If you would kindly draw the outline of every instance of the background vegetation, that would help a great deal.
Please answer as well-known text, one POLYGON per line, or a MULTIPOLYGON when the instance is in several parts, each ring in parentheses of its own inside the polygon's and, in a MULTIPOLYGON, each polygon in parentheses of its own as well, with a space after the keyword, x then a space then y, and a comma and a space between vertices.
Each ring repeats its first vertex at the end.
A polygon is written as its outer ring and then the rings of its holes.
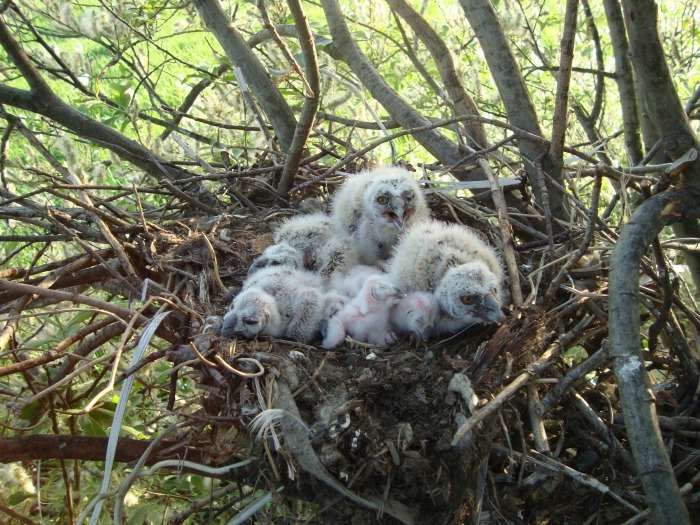
POLYGON ((591 514, 600 522, 689 523, 697 503, 699 347, 697 289, 700 278, 698 123, 700 116, 700 6, 691 1, 544 1, 510 0, 315 2, 4 0, 0 5, 0 399, 1 519, 16 523, 143 522, 240 523, 256 512, 257 521, 401 522, 587 522, 591 514), (421 178, 436 216, 477 227, 502 249, 508 270, 513 313, 501 328, 383 356, 390 365, 370 389, 358 378, 366 366, 356 352, 334 357, 284 341, 221 342, 215 325, 251 261, 264 247, 274 221, 295 212, 321 208, 341 178, 373 164, 403 164, 421 178), (324 461, 330 476, 297 428, 281 427, 279 440, 254 444, 247 425, 266 406, 298 411, 310 426, 326 393, 345 388, 366 414, 333 443, 348 465, 324 461), (448 396, 448 375, 467 374, 485 404, 463 423, 469 400, 448 396), (407 398, 401 423, 426 436, 403 449, 393 444, 398 399, 407 398), (434 403, 426 413, 409 397, 427 384, 434 403), (294 367, 305 379, 287 396, 294 367), (339 479, 358 494, 339 499, 339 479), (300 351, 308 355, 304 362, 288 357, 300 351), (382 405, 391 390, 404 393, 382 405), (327 491, 309 488, 315 478, 327 491), (420 356, 421 377, 411 362, 420 356))

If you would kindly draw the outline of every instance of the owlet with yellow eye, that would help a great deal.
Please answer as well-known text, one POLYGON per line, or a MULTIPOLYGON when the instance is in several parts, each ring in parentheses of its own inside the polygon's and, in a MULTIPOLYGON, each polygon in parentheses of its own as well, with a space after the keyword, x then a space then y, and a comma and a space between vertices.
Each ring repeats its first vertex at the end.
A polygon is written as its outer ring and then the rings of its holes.
POLYGON ((420 291, 434 293, 440 308, 440 314, 434 330, 434 335, 454 333, 468 326, 479 323, 500 324, 505 317, 501 310, 505 300, 502 286, 503 272, 501 261, 497 251, 483 240, 474 230, 465 226, 432 220, 428 220, 414 227, 401 238, 387 264, 387 272, 396 285, 407 292, 420 291))
POLYGON ((332 206, 332 216, 335 228, 357 251, 357 263, 371 265, 389 257, 393 246, 404 231, 429 218, 430 212, 418 183, 407 170, 397 167, 381 167, 349 177, 333 197, 332 206))

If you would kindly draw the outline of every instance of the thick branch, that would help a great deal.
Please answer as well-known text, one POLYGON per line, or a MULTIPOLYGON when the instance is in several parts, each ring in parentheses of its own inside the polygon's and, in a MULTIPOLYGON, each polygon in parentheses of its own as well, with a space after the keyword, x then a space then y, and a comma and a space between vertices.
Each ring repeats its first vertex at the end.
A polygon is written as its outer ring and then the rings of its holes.
POLYGON ((280 144, 285 151, 291 147, 296 127, 296 121, 291 109, 263 66, 229 18, 218 0, 195 0, 194 3, 200 16, 217 39, 229 59, 235 66, 240 68, 246 81, 250 85, 251 89, 274 129, 280 144))
MULTIPOLYGON (((434 28, 411 6, 404 0, 386 0, 388 5, 408 23, 416 35, 423 43, 430 53, 434 61, 445 89, 453 104, 457 115, 480 114, 477 106, 466 90, 457 73, 450 50, 434 28)), ((464 126, 468 129, 469 144, 471 148, 478 149, 485 148, 488 143, 483 125, 477 122, 465 122, 464 126)))
MULTIPOLYGON (((646 109, 661 137, 664 149, 673 160, 678 159, 693 147, 700 150, 700 143, 689 123, 687 116, 681 103, 671 75, 657 30, 658 6, 654 0, 623 0, 622 5, 629 39, 631 55, 636 78, 643 93, 646 109)), ((690 185, 700 189, 700 160, 696 160, 682 175, 690 185)))
MULTIPOLYGON (((646 111, 659 134, 665 151, 675 161, 693 147, 700 152, 700 142, 692 129, 673 82, 657 30, 658 6, 654 0, 624 0, 622 4, 629 39, 632 62, 638 87, 643 98, 646 111)), ((682 171, 681 178, 689 187, 700 188, 700 160, 695 160, 682 171)), ((697 220, 685 219, 673 227, 676 233, 682 235, 700 235, 700 225, 697 220)), ((686 257, 695 285, 700 287, 700 258, 692 254, 686 253, 686 257)))
MULTIPOLYGON (((158 179, 165 177, 175 181, 191 175, 175 166, 169 164, 167 160, 159 157, 136 141, 132 140, 111 128, 73 108, 58 97, 45 82, 10 32, 4 20, 0 19, 0 44, 8 54, 31 87, 31 91, 0 85, 0 104, 5 104, 42 115, 65 127, 79 136, 94 142, 112 151, 121 158, 133 164, 158 179)), ((212 202, 214 198, 201 184, 197 184, 190 190, 197 194, 201 200, 212 202)))
MULTIPOLYGON (((652 392, 641 352, 639 306, 639 267, 642 256, 654 237, 661 231, 662 227, 678 220, 692 204, 687 192, 672 191, 649 199, 633 215, 623 229, 610 260, 609 313, 609 346, 632 450, 649 506, 655 523, 681 524, 690 522, 687 510, 680 495, 672 467, 659 430, 652 392)), ((696 213, 698 208, 696 199, 695 203, 696 213)))
POLYGON ((561 48, 559 69, 557 75, 557 82, 552 133, 552 142, 550 148, 550 155, 553 165, 551 172, 556 181, 562 179, 561 171, 563 166, 563 150, 566 136, 569 89, 571 77, 571 69, 573 61, 573 52, 577 23, 577 17, 579 0, 568 0, 566 6, 563 33, 560 44, 561 48))
MULTIPOLYGON (((511 123, 517 127, 539 136, 544 136, 538 116, 517 63, 490 0, 459 0, 467 19, 479 42, 511 123)), ((523 156, 530 160, 525 165, 536 199, 541 206, 544 198, 537 181, 537 175, 534 164, 543 154, 541 147, 538 143, 526 140, 518 140, 518 146, 523 156)), ((547 185, 551 212, 555 217, 565 220, 569 217, 565 194, 555 185, 547 185)), ((544 169, 549 173, 551 168, 547 157, 543 161, 544 169)), ((565 187, 562 178, 553 177, 560 187, 565 187)))
POLYGON ((286 157, 283 171, 278 188, 279 196, 286 198, 294 177, 299 167, 303 151, 314 121, 320 100, 320 77, 314 39, 309 26, 306 14, 299 0, 286 0, 294 18, 304 59, 304 65, 306 81, 310 92, 306 93, 300 116, 296 128, 291 146, 286 157))
MULTIPOLYGON (((73 435, 46 435, 39 434, 35 435, 9 438, 0 438, 0 463, 8 463, 23 461, 49 460, 56 459, 98 461, 104 461, 107 447, 108 438, 73 435)), ((199 463, 206 463, 205 456, 198 450, 186 447, 186 445, 171 441, 165 441, 160 443, 146 461, 146 465, 151 465, 163 459, 186 456, 188 460, 199 463)), ((115 461, 125 463, 136 461, 143 455, 151 442, 147 440, 141 440, 126 438, 120 438, 116 451, 115 461)))
MULTIPOLYGON (((428 125, 429 121, 415 110, 412 106, 398 95, 388 84, 362 52, 352 36, 346 23, 337 0, 321 0, 335 47, 342 58, 370 93, 403 128, 414 128, 428 125)), ((444 164, 449 165, 457 163, 461 159, 457 146, 436 130, 431 130, 414 134, 415 138, 427 151, 444 164)))

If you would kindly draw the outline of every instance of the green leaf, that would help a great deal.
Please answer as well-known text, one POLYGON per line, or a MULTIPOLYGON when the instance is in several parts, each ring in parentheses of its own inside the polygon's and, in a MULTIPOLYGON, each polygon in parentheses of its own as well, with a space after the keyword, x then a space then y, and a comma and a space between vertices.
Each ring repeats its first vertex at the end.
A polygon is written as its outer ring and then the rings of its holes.
POLYGON ((30 420, 37 416, 43 409, 42 404, 35 402, 24 407, 20 414, 20 419, 30 420))
POLYGON ((30 493, 21 490, 13 493, 7 498, 7 502, 12 506, 16 506, 20 504, 26 500, 35 496, 30 493))
POLYGON ((107 433, 104 427, 95 419, 89 416, 82 421, 82 426, 83 432, 86 436, 95 437, 106 437, 107 433))

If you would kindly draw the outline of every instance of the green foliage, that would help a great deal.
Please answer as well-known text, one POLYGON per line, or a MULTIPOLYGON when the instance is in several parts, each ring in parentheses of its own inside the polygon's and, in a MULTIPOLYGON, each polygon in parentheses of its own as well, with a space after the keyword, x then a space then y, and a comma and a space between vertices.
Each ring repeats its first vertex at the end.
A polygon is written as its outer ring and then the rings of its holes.
MULTIPOLYGON (((201 22, 191 1, 140 0, 95 2, 28 0, 19 6, 38 33, 34 34, 9 7, 2 17, 55 94, 68 105, 179 166, 192 161, 167 132, 172 131, 216 169, 223 169, 220 152, 226 150, 234 168, 255 166, 270 153, 223 50, 201 22), (196 86, 207 82, 181 121, 178 111, 196 86), (174 132, 165 124, 178 118, 174 132)), ((134 167, 98 141, 90 141, 36 113, 4 105, 6 112, 18 116, 58 163, 85 184, 100 209, 117 210, 119 218, 130 224, 183 219, 163 181, 134 167)), ((322 68, 334 75, 323 74, 320 111, 339 118, 370 123, 359 127, 327 120, 318 122, 309 144, 314 154, 323 148, 341 157, 383 136, 369 108, 388 121, 388 115, 345 65, 331 56, 333 44, 321 7, 304 1, 322 68)), ((493 1, 547 134, 551 131, 563 19, 562 1, 493 1)), ((392 88, 426 117, 437 120, 452 117, 452 110, 407 57, 406 46, 387 5, 379 0, 341 3, 356 42, 392 88)), ((22 406, 0 405, 0 422, 31 429, 17 434, 63 432, 106 438, 112 425, 117 398, 114 392, 87 414, 81 410, 107 384, 112 360, 103 369, 93 367, 40 399, 22 406)), ((77 212, 76 188, 66 184, 57 170, 21 133, 4 125, 8 135, 2 139, 2 198, 8 211, 25 196, 40 209, 49 208, 61 213, 77 212)), ((458 2, 413 2, 450 48, 465 86, 485 117, 505 121, 505 110, 486 62, 458 2)), ((96 235, 79 241, 25 241, 25 235, 84 235, 63 223, 4 214, 0 226, 0 268, 30 268, 107 248, 93 219, 85 222, 96 235)), ((662 36, 674 80, 683 103, 690 98, 700 84, 698 7, 692 2, 660 2, 662 36)), ((10 352, 3 354, 2 365, 42 355, 102 316, 93 309, 62 309, 66 304, 50 303, 22 322, 12 336, 10 352)), ((172 364, 161 359, 139 371, 139 381, 131 393, 121 435, 150 440, 178 418, 164 411, 169 398, 172 364)), ((128 509, 127 523, 155 523, 209 494, 216 483, 203 476, 173 475, 141 479, 132 488, 138 503, 128 509)), ((580 15, 573 73, 569 100, 590 110, 596 94, 596 53, 583 19, 580 15)), ((304 101, 304 86, 272 39, 266 38, 254 49, 290 106, 298 110, 304 101)), ((601 118, 595 125, 614 164, 627 166, 618 95, 614 82, 606 78, 601 118)), ((15 402, 51 386, 63 360, 42 365, 36 377, 14 374, 0 379, 0 389, 15 402)), ((41 465, 42 503, 53 511, 65 510, 62 466, 55 462, 41 465)), ((256 2, 225 1, 223 7, 245 38, 253 37, 263 28, 256 2)), ((99 464, 79 464, 75 469, 82 491, 75 505, 80 506, 99 492, 99 464)), ((398 159, 417 165, 435 161, 411 136, 394 139, 398 159)), ((141 306, 138 300, 79 283, 73 291, 116 306, 141 306)), ((615 69, 602 6, 593 3, 593 19, 600 32, 606 73, 615 69)), ((178 377, 174 409, 186 412, 199 395, 191 378, 178 377)), ((441 84, 435 63, 407 25, 403 25, 413 52, 431 77, 441 84)), ((29 87, 5 52, 0 53, 3 85, 20 89, 29 87)), ((580 124, 573 117, 567 129, 567 145, 575 144, 592 156, 596 151, 580 124)), ((118 335, 80 359, 76 366, 129 346, 118 335)), ((273 23, 294 24, 284 2, 267 2, 273 23)), ((4 499, 13 508, 36 500, 36 495, 19 489, 4 499)), ((609 218, 618 224, 636 203, 623 194, 624 207, 617 207, 609 218)), ((585 349, 575 346, 562 357, 570 367, 586 358, 585 349)), ((605 179, 601 199, 604 207, 618 189, 605 179)), ((304 65, 298 41, 284 37, 300 65, 304 65)), ((486 129, 492 143, 503 138, 508 132, 494 126, 486 129)), ((390 161, 387 144, 366 157, 390 161)), ((581 183, 580 201, 590 202, 590 187, 581 183)), ((130 243, 129 250, 150 255, 149 247, 130 243)), ((123 223, 108 224, 131 242, 123 223)), ((64 351, 74 353, 85 337, 73 341, 64 351)), ((116 469, 113 487, 129 473, 116 469)), ((167 346, 156 338, 150 350, 156 351, 167 346)), ((444 129, 445 135, 457 141, 455 129, 444 129)), ((122 361, 115 372, 124 373, 127 365, 122 361)), ((155 243, 157 230, 153 227, 149 241, 155 243)))

